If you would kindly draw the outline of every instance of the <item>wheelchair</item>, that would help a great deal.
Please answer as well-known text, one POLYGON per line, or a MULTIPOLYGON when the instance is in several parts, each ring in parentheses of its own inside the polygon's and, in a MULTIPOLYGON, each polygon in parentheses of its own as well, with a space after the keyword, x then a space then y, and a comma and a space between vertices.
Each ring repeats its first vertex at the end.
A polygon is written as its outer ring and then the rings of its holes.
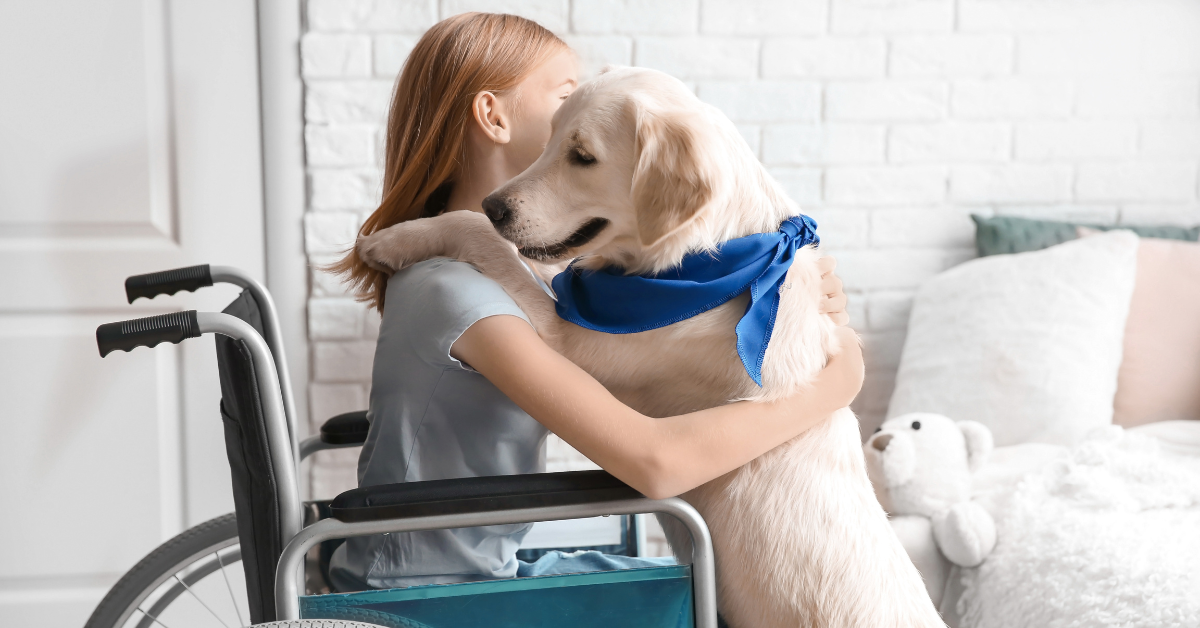
POLYGON ((604 471, 582 471, 414 482, 352 489, 329 501, 301 502, 297 478, 300 461, 319 450, 363 445, 370 427, 364 410, 338 415, 323 423, 318 434, 299 442, 294 405, 275 306, 266 288, 237 268, 203 265, 128 277, 124 285, 129 302, 228 282, 244 290, 222 313, 186 311, 105 324, 96 329, 100 355, 215 334, 222 391, 220 409, 233 485, 235 511, 200 524, 163 543, 118 580, 94 611, 84 628, 177 628, 181 625, 244 626, 303 628, 438 628, 444 626, 645 626, 717 628, 714 555, 708 529, 699 512, 678 497, 651 501, 604 471), (328 593, 327 563, 333 544, 350 537, 426 530, 653 513, 675 516, 691 534, 691 564, 683 565, 342 593, 328 593))

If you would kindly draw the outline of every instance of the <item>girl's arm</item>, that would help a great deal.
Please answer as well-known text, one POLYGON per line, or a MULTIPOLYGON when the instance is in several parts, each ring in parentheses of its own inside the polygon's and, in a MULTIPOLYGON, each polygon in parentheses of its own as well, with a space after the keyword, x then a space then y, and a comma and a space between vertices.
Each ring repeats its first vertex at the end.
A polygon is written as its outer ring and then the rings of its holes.
POLYGON ((498 315, 477 321, 453 344, 452 355, 477 370, 521 408, 601 467, 648 497, 659 498, 678 495, 733 470, 793 438, 850 403, 862 385, 863 375, 862 354, 854 332, 845 327, 836 328, 842 348, 829 362, 810 388, 777 402, 737 402, 684 415, 655 419, 644 415, 623 404, 590 375, 545 344, 527 322, 514 316, 498 315))

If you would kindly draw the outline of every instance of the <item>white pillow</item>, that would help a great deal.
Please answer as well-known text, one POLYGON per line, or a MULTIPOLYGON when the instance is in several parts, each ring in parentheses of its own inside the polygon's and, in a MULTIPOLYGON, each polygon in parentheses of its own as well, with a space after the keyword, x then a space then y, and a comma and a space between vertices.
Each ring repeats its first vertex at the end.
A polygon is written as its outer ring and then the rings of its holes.
POLYGON ((985 257, 962 264, 927 281, 916 295, 901 363, 889 409, 889 418, 912 412, 930 412, 983 423, 993 431, 996 447, 1028 442, 1070 445, 1080 441, 1088 431, 1111 423, 1125 325, 1134 284, 1138 238, 1128 231, 1114 231, 1033 252, 985 257))

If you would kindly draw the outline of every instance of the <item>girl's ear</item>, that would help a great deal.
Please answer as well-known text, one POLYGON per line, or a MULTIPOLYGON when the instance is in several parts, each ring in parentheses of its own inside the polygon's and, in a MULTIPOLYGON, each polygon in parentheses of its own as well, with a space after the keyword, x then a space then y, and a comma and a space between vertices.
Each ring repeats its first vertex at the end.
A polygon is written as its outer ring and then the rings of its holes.
POLYGON ((637 214, 638 237, 643 246, 651 246, 689 222, 713 198, 715 178, 711 161, 702 151, 702 142, 698 136, 704 124, 693 114, 654 114, 638 108, 635 157, 636 161, 632 185, 632 194, 637 214))
POLYGON ((483 91, 476 94, 472 102, 472 114, 475 124, 487 139, 497 144, 507 144, 511 139, 511 121, 504 102, 492 92, 483 91))

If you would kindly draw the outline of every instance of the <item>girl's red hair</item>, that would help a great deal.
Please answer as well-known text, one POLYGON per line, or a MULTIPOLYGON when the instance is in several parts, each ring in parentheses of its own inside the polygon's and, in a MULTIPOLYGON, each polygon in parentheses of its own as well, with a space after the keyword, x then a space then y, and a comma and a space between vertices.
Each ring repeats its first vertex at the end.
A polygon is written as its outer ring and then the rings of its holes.
MULTIPOLYGON (((405 221, 442 212, 463 160, 465 135, 475 94, 485 91, 498 93, 513 89, 529 74, 560 51, 568 49, 566 43, 536 22, 512 14, 466 13, 450 17, 434 25, 422 36, 406 61, 395 85, 388 120, 382 201, 358 232, 363 236, 405 221)), ((366 301, 382 312, 388 276, 368 266, 352 250, 328 269, 345 276, 360 300, 366 301)))

